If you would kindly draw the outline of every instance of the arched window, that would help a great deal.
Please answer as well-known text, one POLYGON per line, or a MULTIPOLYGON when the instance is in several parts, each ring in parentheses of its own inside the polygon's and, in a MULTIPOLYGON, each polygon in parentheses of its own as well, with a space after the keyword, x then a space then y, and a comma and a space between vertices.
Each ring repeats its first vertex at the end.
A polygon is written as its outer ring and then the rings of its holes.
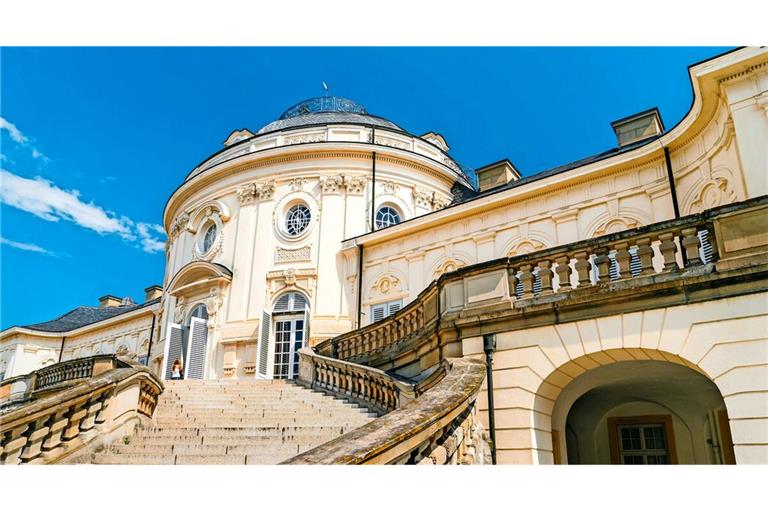
POLYGON ((297 292, 289 292, 280 296, 275 302, 272 314, 274 321, 274 355, 273 378, 280 379, 291 379, 298 377, 299 363, 298 350, 306 345, 308 331, 307 327, 309 307, 305 296, 297 292))
POLYGON ((209 319, 207 308, 204 304, 200 303, 195 306, 190 312, 187 322, 188 325, 191 322, 192 318, 197 318, 205 320, 209 319))
POLYGON ((400 213, 393 207, 389 206, 382 206, 377 210, 376 215, 376 225, 378 229, 383 228, 400 223, 401 219, 400 213))
POLYGON ((296 236, 306 230, 310 223, 311 217, 311 213, 309 208, 305 203, 300 203, 293 206, 287 211, 285 219, 285 228, 288 235, 292 236, 296 236))

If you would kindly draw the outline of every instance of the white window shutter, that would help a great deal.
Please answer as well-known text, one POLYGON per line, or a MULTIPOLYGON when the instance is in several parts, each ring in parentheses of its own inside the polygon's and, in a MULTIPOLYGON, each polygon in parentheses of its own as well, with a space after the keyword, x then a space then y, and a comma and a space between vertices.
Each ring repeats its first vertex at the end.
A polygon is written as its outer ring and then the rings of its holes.
POLYGON ((376 305, 372 306, 371 311, 371 323, 377 322, 383 319, 385 315, 386 304, 376 305))
POLYGON ((399 301, 394 301, 389 303, 388 306, 388 311, 386 312, 387 316, 393 314, 401 309, 402 305, 402 300, 397 300, 399 301))
POLYGON ((188 344, 186 362, 184 368, 184 379, 195 379, 199 380, 204 378, 208 331, 207 320, 200 318, 192 317, 190 323, 190 335, 188 344))
POLYGON ((164 376, 164 380, 169 380, 171 377, 173 362, 177 359, 182 360, 182 339, 183 335, 180 325, 173 323, 169 323, 166 338, 164 360, 165 369, 164 376))
POLYGON ((262 317, 262 322, 260 332, 258 362, 258 377, 267 378, 269 348, 270 338, 271 321, 272 315, 268 312, 264 310, 262 317))

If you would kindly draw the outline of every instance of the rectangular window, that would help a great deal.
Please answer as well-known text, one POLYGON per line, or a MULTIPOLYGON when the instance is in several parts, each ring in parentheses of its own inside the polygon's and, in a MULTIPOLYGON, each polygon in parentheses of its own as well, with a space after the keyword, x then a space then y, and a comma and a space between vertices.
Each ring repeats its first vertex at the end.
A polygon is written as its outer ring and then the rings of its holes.
POLYGON ((401 309, 402 305, 402 300, 397 300, 389 302, 373 305, 371 307, 371 323, 377 322, 396 312, 401 309))
POLYGON ((676 464, 671 416, 641 416, 637 417, 608 418, 609 437, 611 445, 611 461, 615 464, 676 464))

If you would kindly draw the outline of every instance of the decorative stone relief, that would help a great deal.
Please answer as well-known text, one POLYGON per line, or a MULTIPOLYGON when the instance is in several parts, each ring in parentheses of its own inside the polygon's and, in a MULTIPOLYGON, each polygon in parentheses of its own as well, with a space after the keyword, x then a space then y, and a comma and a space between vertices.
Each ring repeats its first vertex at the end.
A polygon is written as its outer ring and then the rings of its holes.
POLYGON ((451 200, 450 198, 445 197, 441 197, 436 194, 433 201, 433 206, 434 210, 438 210, 444 208, 450 204, 451 200))
POLYGON ((174 309, 173 319, 174 323, 178 324, 182 323, 186 315, 186 311, 187 305, 186 305, 184 297, 180 297, 177 301, 176 305, 174 309))
POLYGON ((396 195, 399 189, 399 185, 393 181, 385 180, 376 184, 379 189, 379 193, 376 195, 396 195))
POLYGON ((544 244, 538 241, 534 240, 523 240, 514 247, 508 254, 509 257, 513 256, 531 253, 545 248, 544 244))
POLYGON ((312 133, 310 134, 306 134, 291 136, 287 136, 283 138, 283 144, 286 145, 308 143, 321 142, 325 141, 325 133, 312 133))
POLYGON ((238 199, 241 205, 249 203, 257 199, 261 200, 270 199, 274 195, 275 185, 274 180, 266 180, 268 181, 247 184, 237 189, 237 193, 238 199))
POLYGON ((635 228, 638 224, 634 219, 614 218, 606 222, 595 231, 592 237, 602 236, 602 235, 615 233, 635 228))
POLYGON ((283 263, 299 261, 307 261, 311 259, 311 246, 307 245, 296 249, 287 249, 282 247, 278 247, 275 254, 275 263, 283 263))
POLYGON ((378 279, 373 285, 371 290, 377 292, 382 295, 386 295, 392 290, 399 286, 400 282, 397 277, 385 275, 378 279))
POLYGON ((181 233, 181 232, 189 229, 189 223, 190 217, 187 213, 182 213, 171 223, 169 235, 169 239, 175 240, 181 233))
POLYGON ((321 190, 323 194, 336 194, 340 192, 344 184, 344 180, 342 176, 337 175, 333 176, 322 177, 320 180, 320 184, 321 190))
POLYGON ((218 325, 218 322, 220 309, 223 304, 223 295, 218 287, 210 288, 210 291, 205 301, 209 317, 207 324, 210 329, 218 325))
POLYGON ((347 194, 362 194, 364 190, 366 183, 366 178, 361 176, 344 176, 344 183, 346 190, 347 194))
POLYGON ((414 188, 413 191, 414 202, 417 207, 428 208, 432 207, 433 198, 433 194, 428 191, 424 189, 418 188, 414 188))
POLYGON ((384 136, 377 135, 375 139, 375 143, 378 144, 396 148, 401 149, 409 150, 412 148, 410 143, 393 138, 384 136))
POLYGON ((711 208, 737 201, 736 193, 729 187, 728 179, 723 178, 716 178, 702 187, 700 192, 695 200, 691 204, 689 213, 698 213, 711 208))
POLYGON ((316 269, 300 269, 290 268, 282 271, 272 271, 267 273, 267 303, 271 303, 274 297, 282 293, 288 289, 303 291, 311 301, 317 277, 316 269))
POLYGON ((446 261, 435 270, 433 277, 435 279, 446 273, 455 271, 465 266, 466 265, 462 262, 451 259, 446 261))
POLYGON ((289 183, 290 187, 293 192, 303 191, 304 187, 309 181, 304 177, 297 177, 292 179, 289 183))

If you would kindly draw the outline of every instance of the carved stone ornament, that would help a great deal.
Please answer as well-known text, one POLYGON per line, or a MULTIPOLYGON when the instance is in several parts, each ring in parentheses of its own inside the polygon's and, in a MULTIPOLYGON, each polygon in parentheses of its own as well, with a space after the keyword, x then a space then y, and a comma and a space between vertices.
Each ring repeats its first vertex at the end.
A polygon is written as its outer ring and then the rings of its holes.
POLYGON ((381 136, 377 135, 375 139, 375 144, 383 145, 400 149, 411 150, 411 143, 403 141, 391 137, 381 136))
POLYGON ((413 193, 414 200, 416 207, 429 208, 432 206, 433 199, 432 193, 424 189, 418 188, 414 188, 413 193))
POLYGON ((291 180, 289 184, 290 187, 293 192, 303 191, 304 188, 308 181, 305 177, 296 177, 291 180))
POLYGON ((442 197, 435 195, 433 202, 433 209, 436 210, 442 209, 449 205, 451 201, 451 199, 446 197, 442 197))
POLYGON ((342 187, 344 182, 343 177, 339 175, 329 176, 321 178, 320 182, 321 190, 323 194, 335 194, 339 193, 342 187))
POLYGON ((126 345, 124 344, 122 344, 117 348, 116 353, 119 356, 123 356, 127 354, 128 353, 128 349, 126 345))
POLYGON ((377 292, 384 296, 399 285, 399 278, 392 276, 383 276, 374 283, 372 289, 377 292))
POLYGON ((258 199, 259 200, 269 199, 274 195, 275 185, 274 180, 268 180, 263 182, 251 183, 238 188, 237 194, 240 204, 247 204, 258 199))
POLYGON ((220 309, 223 304, 223 297, 218 287, 213 287, 210 291, 208 296, 205 302, 209 317, 208 319, 207 326, 211 328, 215 327, 218 323, 219 314, 220 309))
POLYGON ((307 134, 291 136, 284 137, 283 144, 286 145, 308 143, 321 142, 325 141, 325 133, 310 133, 312 134, 307 134))
POLYGON ((178 298, 178 300, 174 309, 173 320, 174 318, 174 323, 181 324, 186 314, 186 306, 184 297, 178 298))
POLYGON ((698 213, 710 208, 727 204, 737 200, 735 192, 729 188, 728 181, 724 178, 717 178, 703 187, 696 200, 692 202, 690 213, 698 213))
POLYGON ((395 195, 399 189, 399 185, 394 182, 386 180, 388 181, 383 181, 377 184, 380 189, 379 195, 385 195, 383 194, 391 195, 395 195))
POLYGON ((170 235, 170 239, 175 239, 180 235, 182 231, 189 229, 189 223, 190 217, 187 213, 182 213, 171 223, 169 235, 170 235))
POLYGON ((366 183, 366 178, 361 176, 344 176, 344 183, 346 190, 347 194, 362 194, 364 190, 366 183))
POLYGON ((295 269, 290 268, 292 269, 287 269, 283 271, 283 277, 285 284, 290 286, 295 284, 296 282, 296 273, 295 269))

